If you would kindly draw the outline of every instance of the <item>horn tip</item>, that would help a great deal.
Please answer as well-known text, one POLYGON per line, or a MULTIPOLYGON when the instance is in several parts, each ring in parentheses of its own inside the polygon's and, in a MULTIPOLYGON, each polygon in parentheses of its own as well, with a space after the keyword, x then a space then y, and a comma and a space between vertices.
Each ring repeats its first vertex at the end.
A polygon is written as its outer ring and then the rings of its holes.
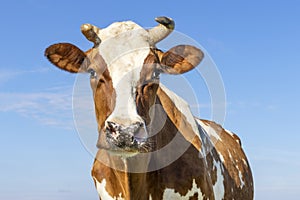
POLYGON ((169 17, 161 16, 162 17, 157 17, 156 16, 155 21, 163 25, 169 29, 174 29, 175 25, 174 21, 173 19, 169 17))
POLYGON ((84 32, 89 30, 92 29, 92 25, 90 24, 85 24, 81 25, 81 31, 84 32))

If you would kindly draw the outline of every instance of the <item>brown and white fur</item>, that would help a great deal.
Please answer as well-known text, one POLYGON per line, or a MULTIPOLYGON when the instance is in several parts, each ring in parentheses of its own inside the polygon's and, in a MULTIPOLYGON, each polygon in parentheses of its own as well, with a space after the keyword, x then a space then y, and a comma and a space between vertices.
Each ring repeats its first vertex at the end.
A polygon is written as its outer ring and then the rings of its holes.
POLYGON ((165 53, 156 48, 155 44, 171 33, 174 28, 174 23, 172 19, 164 17, 156 18, 159 25, 147 31, 132 21, 118 22, 114 23, 104 29, 100 29, 90 24, 84 24, 81 28, 83 34, 94 43, 94 47, 84 53, 77 47, 68 43, 61 43, 52 45, 46 49, 45 54, 50 61, 59 68, 72 73, 91 73, 90 80, 94 98, 96 117, 98 125, 99 139, 97 145, 99 149, 93 165, 92 174, 100 199, 106 200, 115 199, 150 199, 154 200, 165 199, 203 199, 218 200, 223 199, 248 200, 253 199, 253 179, 249 164, 241 146, 240 139, 234 134, 225 130, 219 125, 213 122, 194 118, 188 106, 182 99, 159 83, 159 73, 176 74, 181 74, 191 70, 198 65, 204 56, 201 50, 195 47, 187 45, 175 46, 165 53), (175 143, 163 154, 155 153, 172 143, 176 139, 175 143), (182 149, 183 153, 170 163, 168 159, 172 158, 176 152, 182 149), (162 121, 161 127, 157 130, 157 124, 162 121), (169 163, 161 168, 161 163, 169 163))

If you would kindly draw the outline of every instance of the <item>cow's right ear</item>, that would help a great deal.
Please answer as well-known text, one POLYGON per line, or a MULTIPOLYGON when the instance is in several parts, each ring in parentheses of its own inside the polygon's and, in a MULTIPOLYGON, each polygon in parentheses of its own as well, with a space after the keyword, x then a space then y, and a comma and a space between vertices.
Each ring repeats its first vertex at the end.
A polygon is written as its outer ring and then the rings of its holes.
POLYGON ((61 69, 72 73, 76 73, 81 72, 82 69, 80 69, 86 58, 86 54, 84 52, 74 45, 69 43, 59 43, 49 46, 45 51, 45 55, 51 63, 61 69))

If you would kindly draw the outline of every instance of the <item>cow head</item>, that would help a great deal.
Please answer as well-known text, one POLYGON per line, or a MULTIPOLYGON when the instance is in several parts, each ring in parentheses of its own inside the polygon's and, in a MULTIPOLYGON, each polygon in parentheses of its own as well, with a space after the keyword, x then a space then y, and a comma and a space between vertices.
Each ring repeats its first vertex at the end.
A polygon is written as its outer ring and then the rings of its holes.
POLYGON ((176 46, 165 52, 158 50, 154 45, 163 39, 171 33, 174 28, 174 23, 172 19, 165 17, 160 17, 155 19, 159 25, 151 29, 146 30, 135 23, 130 21, 113 23, 105 29, 100 29, 90 24, 86 24, 82 25, 81 30, 88 40, 93 41, 94 47, 84 52, 74 45, 66 43, 61 43, 52 45, 46 49, 45 54, 49 61, 59 68, 72 73, 89 73, 91 86, 93 92, 98 130, 100 134, 99 141, 99 147, 112 151, 131 153, 150 151, 147 142, 148 130, 147 126, 151 123, 151 107, 155 104, 157 91, 159 87, 159 73, 177 74, 181 74, 190 70, 199 64, 203 57, 202 51, 195 47, 187 45, 182 45, 176 46))

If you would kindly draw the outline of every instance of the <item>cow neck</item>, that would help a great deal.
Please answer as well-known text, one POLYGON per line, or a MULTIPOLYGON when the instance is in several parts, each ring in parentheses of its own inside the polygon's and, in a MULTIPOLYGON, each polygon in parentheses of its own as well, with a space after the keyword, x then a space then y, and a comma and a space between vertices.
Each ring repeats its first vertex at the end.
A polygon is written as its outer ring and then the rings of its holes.
MULTIPOLYGON (((173 142, 175 138, 179 139, 177 145, 164 152, 163 154, 153 154, 149 165, 150 167, 154 165, 161 167, 162 162, 163 162, 170 157, 174 157, 174 152, 179 151, 185 152, 181 154, 180 153, 179 158, 175 159, 167 165, 154 171, 147 173, 147 195, 153 199, 171 199, 168 195, 174 191, 178 196, 185 197, 192 188, 201 188, 202 194, 210 199, 214 199, 209 175, 207 172, 207 161, 199 154, 199 150, 196 146, 197 144, 202 144, 200 138, 200 133, 198 137, 195 133, 189 137, 194 137, 195 139, 189 141, 187 133, 182 129, 172 117, 176 115, 183 116, 178 114, 179 110, 175 105, 170 97, 159 88, 158 97, 155 104, 161 104, 166 116, 164 128, 153 137, 157 145, 157 150, 158 150, 173 142), (171 110, 174 114, 170 114, 171 110), (192 146, 190 141, 193 141, 192 146), (192 166, 199 166, 196 168, 192 166), (198 143, 196 142, 198 138, 198 143)), ((192 127, 188 127, 187 122, 180 122, 186 125, 185 129, 191 131, 192 127)), ((160 117, 157 115, 164 115, 161 113, 156 113, 155 117, 160 117)), ((183 119, 182 120, 186 119, 186 115, 183 119)), ((201 196, 200 192, 198 196, 201 196)))
POLYGON ((197 124, 191 112, 188 104, 183 99, 178 96, 173 92, 166 88, 164 85, 160 84, 160 86, 158 89, 157 94, 163 108, 169 118, 183 136, 188 141, 200 152, 201 152, 202 143, 197 124))

